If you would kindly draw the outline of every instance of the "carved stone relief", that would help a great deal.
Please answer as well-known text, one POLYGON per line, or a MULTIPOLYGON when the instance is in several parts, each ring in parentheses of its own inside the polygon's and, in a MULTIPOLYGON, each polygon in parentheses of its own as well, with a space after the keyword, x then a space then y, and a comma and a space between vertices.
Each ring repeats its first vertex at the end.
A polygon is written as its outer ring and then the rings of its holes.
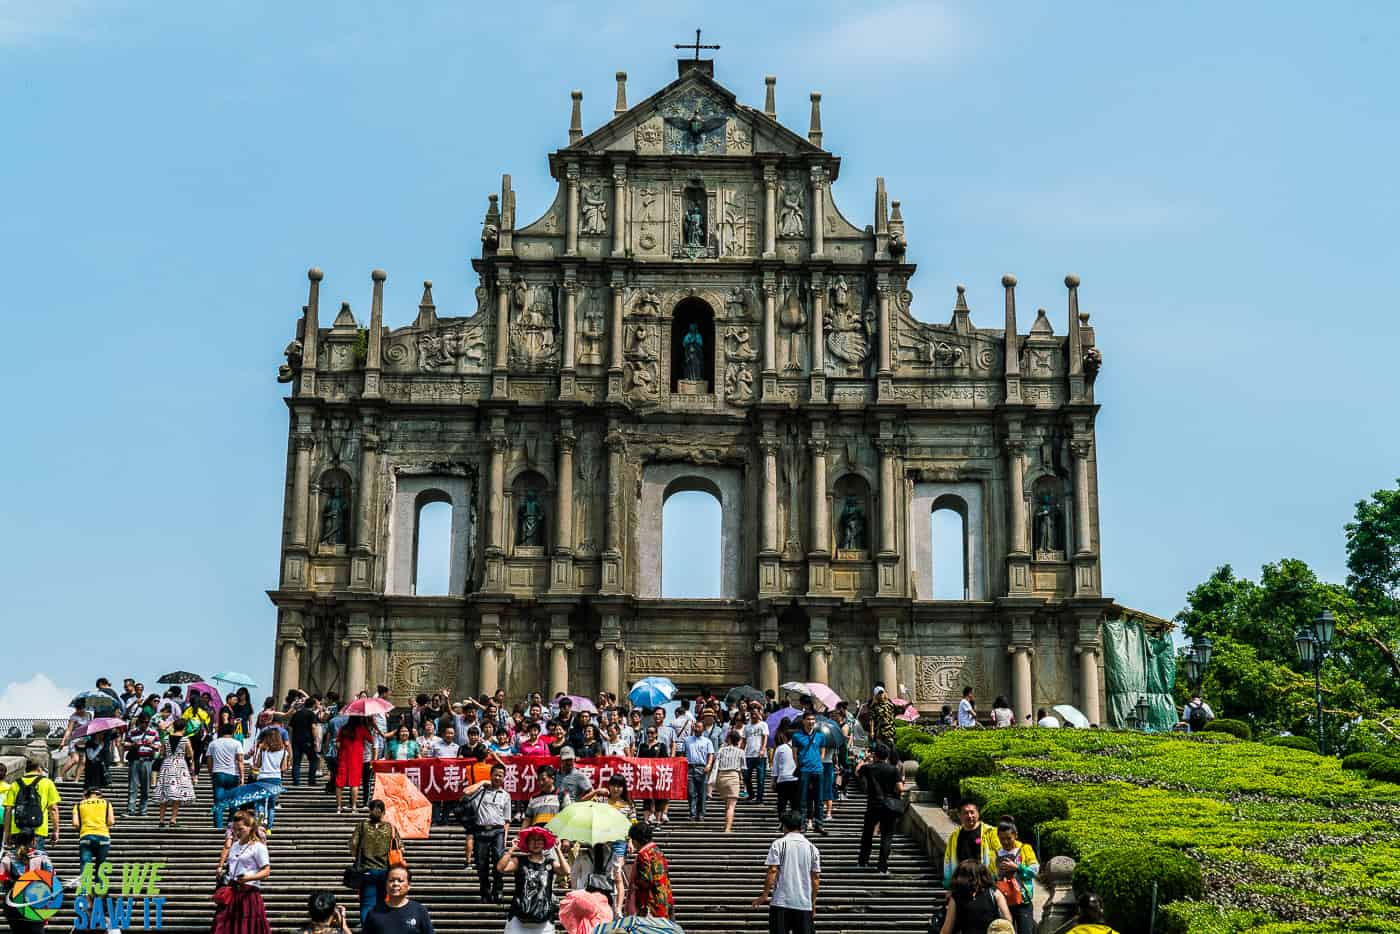
POLYGON ((783 371, 791 373, 801 373, 805 368, 802 358, 802 353, 809 316, 801 284, 795 276, 785 276, 782 281, 778 315, 778 322, 785 339, 783 343, 784 354, 783 371))
POLYGON ((574 535, 576 554, 583 556, 596 555, 601 549, 601 537, 603 533, 601 510, 604 489, 601 481, 606 460, 601 434, 596 431, 585 431, 580 434, 575 456, 575 469, 577 477, 575 492, 579 505, 574 514, 575 530, 574 535))
POLYGON ((512 368, 531 372, 557 366, 560 348, 557 342, 558 319, 553 288, 529 285, 522 277, 517 276, 512 283, 510 292, 511 310, 509 357, 512 368))
POLYGON ((606 335, 606 315, 602 290, 584 286, 579 289, 576 308, 576 313, 578 320, 578 352, 577 363, 585 365, 601 365, 603 361, 603 347, 606 335))
POLYGON ((607 195, 601 182, 595 181, 584 185, 581 191, 580 218, 579 233, 586 235, 603 235, 607 228, 607 195))
POLYGON ((628 325, 625 330, 626 338, 624 343, 625 365, 625 391, 629 397, 642 400, 656 400, 659 392, 659 331, 654 325, 642 323, 628 325))
POLYGON ((746 404, 753 401, 754 395, 752 364, 757 355, 752 343, 752 335, 749 327, 728 327, 725 331, 725 397, 732 404, 746 404))
POLYGON ((633 222, 631 226, 634 252, 644 255, 662 255, 667 251, 666 232, 666 203, 665 190, 661 182, 654 180, 643 180, 633 187, 633 222))
POLYGON ((981 666, 976 657, 957 655, 934 655, 930 656, 915 656, 916 675, 914 701, 933 704, 953 703, 960 700, 962 688, 968 686, 980 689, 982 677, 981 666))
POLYGON ((826 352, 826 370, 829 375, 860 375, 869 356, 875 328, 873 311, 863 306, 859 282, 853 288, 845 276, 841 274, 833 282, 824 318, 826 352))
POLYGON ((409 703, 418 693, 434 693, 442 687, 455 688, 461 659, 458 653, 447 651, 421 652, 395 652, 390 653, 388 682, 391 696, 400 703, 409 703))
POLYGON ((662 150, 664 134, 663 121, 661 117, 654 117, 636 126, 633 132, 635 149, 640 154, 659 154, 662 150))
POLYGON ((785 178, 779 190, 778 225, 778 236, 789 238, 803 238, 807 233, 806 217, 806 189, 799 176, 785 178))
POLYGON ((384 356, 388 369, 410 369, 416 364, 417 369, 426 372, 458 373, 483 372, 487 346, 485 326, 458 322, 441 321, 435 328, 391 341, 385 349, 384 356))
POLYGON ((728 190, 724 192, 720 230, 720 254, 726 256, 750 256, 754 254, 754 219, 752 214, 753 196, 748 190, 728 190))
POLYGON ((663 150, 667 153, 689 155, 723 155, 726 151, 726 126, 733 113, 722 101, 697 89, 675 96, 661 105, 659 112, 664 122, 663 150))

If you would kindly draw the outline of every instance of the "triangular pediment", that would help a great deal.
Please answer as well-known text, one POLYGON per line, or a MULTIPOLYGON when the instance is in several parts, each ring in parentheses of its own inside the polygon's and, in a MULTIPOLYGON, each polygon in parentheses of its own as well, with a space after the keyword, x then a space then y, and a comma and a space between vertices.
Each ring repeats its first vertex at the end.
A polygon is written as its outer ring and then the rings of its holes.
POLYGON ((565 151, 633 152, 639 155, 714 156, 785 155, 816 154, 824 151, 762 112, 738 102, 734 93, 701 71, 692 69, 643 101, 570 145, 565 151))

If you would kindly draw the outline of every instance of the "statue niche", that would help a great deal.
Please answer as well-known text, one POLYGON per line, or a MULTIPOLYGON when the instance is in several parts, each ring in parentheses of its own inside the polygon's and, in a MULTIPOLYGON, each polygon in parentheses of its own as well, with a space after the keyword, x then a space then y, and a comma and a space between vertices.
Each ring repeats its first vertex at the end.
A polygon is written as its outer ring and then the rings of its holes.
POLYGON ((546 508, 544 502, 547 486, 543 477, 532 471, 525 471, 517 477, 512 486, 515 526, 514 544, 519 548, 543 551, 546 546, 546 508))
POLYGON ((326 546, 345 546, 349 544, 350 489, 350 478, 340 469, 332 469, 322 476, 319 485, 321 494, 318 544, 326 546))
POLYGON ((681 301, 673 312, 671 330, 671 392, 681 395, 706 395, 714 392, 715 356, 714 310, 702 299, 691 297, 681 301))
POLYGON ((854 558, 863 557, 868 553, 870 546, 869 520, 870 488, 866 480, 857 474, 848 474, 838 479, 833 489, 833 510, 836 520, 832 525, 834 530, 836 550, 839 556, 854 558))
POLYGON ((682 253, 692 259, 707 254, 709 225, 707 214, 708 201, 705 189, 700 184, 690 184, 684 190, 682 204, 682 253))
POLYGON ((1066 533, 1062 483, 1058 478, 1044 477, 1034 485, 1034 511, 1032 517, 1032 532, 1033 552, 1039 558, 1064 560, 1066 553, 1066 533))

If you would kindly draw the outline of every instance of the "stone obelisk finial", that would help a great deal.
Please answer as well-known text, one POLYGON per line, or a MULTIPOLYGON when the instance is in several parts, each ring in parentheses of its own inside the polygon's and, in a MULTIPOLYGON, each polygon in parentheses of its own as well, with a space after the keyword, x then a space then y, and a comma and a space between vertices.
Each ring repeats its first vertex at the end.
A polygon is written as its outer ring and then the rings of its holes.
POLYGON ((376 398, 380 396, 379 380, 382 356, 383 306, 383 291, 387 273, 381 269, 374 269, 371 274, 372 282, 372 301, 365 364, 365 377, 363 397, 376 398))
POLYGON ((1017 404, 1022 401, 1019 361, 1019 338, 1017 326, 1015 298, 1016 276, 1007 273, 1000 279, 1005 291, 1005 328, 1004 332, 1005 354, 1006 399, 1008 403, 1017 404))
POLYGON ((303 360, 299 387, 301 396, 314 395, 316 391, 316 375, 319 339, 319 291, 323 276, 322 269, 313 266, 307 273, 309 282, 308 301, 303 310, 303 360))
POLYGON ((767 75, 765 78, 765 99, 764 112, 766 116, 776 120, 775 88, 777 77, 773 75, 767 75))
POLYGON ((413 327, 425 330, 435 327, 437 322, 431 280, 423 280, 423 290, 419 306, 418 315, 413 327))
POLYGON ((583 134, 581 118, 581 103, 583 95, 581 90, 572 90, 571 95, 572 100, 570 125, 568 134, 570 145, 582 138, 583 134))
POLYGON ((624 71, 618 71, 615 76, 617 85, 614 112, 615 115, 621 115, 627 111, 626 90, 627 73, 624 71))
POLYGON ((810 93, 811 111, 808 136, 809 142, 818 147, 822 146, 821 107, 821 92, 816 92, 810 93))
POLYGON ((1080 278, 1072 273, 1064 278, 1064 283, 1068 291, 1068 342, 1070 395, 1071 401, 1083 401, 1085 389, 1082 337, 1080 326, 1079 304, 1077 291, 1080 284, 1080 278))

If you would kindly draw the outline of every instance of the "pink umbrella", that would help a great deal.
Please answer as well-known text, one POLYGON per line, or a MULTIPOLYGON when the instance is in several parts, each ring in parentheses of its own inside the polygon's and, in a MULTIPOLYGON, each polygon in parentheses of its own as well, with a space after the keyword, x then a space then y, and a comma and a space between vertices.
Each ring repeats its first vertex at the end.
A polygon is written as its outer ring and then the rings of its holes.
POLYGON ((386 699, 376 697, 358 698, 346 706, 341 713, 351 716, 370 716, 378 714, 386 714, 394 709, 394 703, 386 699))
POLYGON ((216 715, 223 705, 222 696, 218 689, 203 681, 190 683, 187 687, 185 698, 187 703, 192 699, 196 691, 209 695, 210 700, 210 711, 216 715))
POLYGON ((567 934, 591 934, 595 927, 613 920, 614 916, 607 896, 598 892, 574 891, 563 897, 559 905, 559 920, 567 934))
POLYGON ((898 715, 898 719, 908 722, 913 722, 919 719, 920 713, 913 705, 909 705, 898 715))
POLYGON ((834 708, 842 699, 827 685, 817 682, 809 682, 805 684, 806 692, 818 702, 828 709, 834 708))
POLYGON ((594 702, 585 697, 576 695, 567 695, 572 702, 574 712, 583 711, 587 711, 591 713, 597 713, 597 709, 594 702))
POLYGON ((114 729, 123 728, 127 725, 125 721, 119 718, 109 717, 95 718, 79 726, 73 731, 72 738, 77 738, 91 735, 114 729))

